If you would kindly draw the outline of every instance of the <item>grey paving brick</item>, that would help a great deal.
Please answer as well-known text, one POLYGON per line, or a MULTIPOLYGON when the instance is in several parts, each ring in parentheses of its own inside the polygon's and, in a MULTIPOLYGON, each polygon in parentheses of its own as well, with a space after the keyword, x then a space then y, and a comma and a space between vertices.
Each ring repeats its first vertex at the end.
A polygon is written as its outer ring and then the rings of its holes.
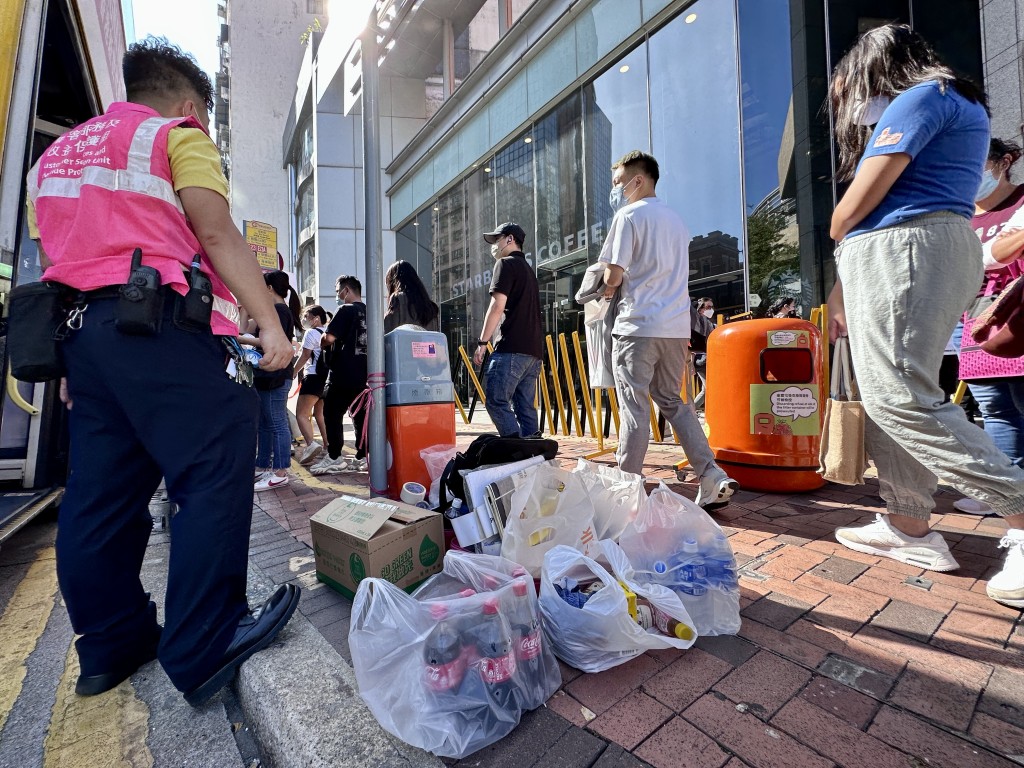
POLYGON ((539 760, 533 764, 533 768, 590 768, 605 749, 607 745, 604 740, 576 726, 571 726, 539 760))
POLYGON ((773 592, 758 600, 742 611, 743 616, 767 625, 779 630, 784 630, 800 618, 813 607, 810 604, 787 595, 773 592))
POLYGON ((694 646, 711 654, 727 662, 735 667, 739 666, 756 654, 758 650, 757 646, 741 638, 734 636, 703 636, 698 638, 694 646))
POLYGON ((849 584, 867 569, 867 565, 837 556, 833 556, 809 571, 810 573, 822 578, 844 584, 849 584))
POLYGON ((895 679, 891 677, 865 667, 841 656, 831 654, 817 667, 819 673, 877 699, 884 700, 895 683, 895 679))
POLYGON ((945 614, 940 612, 893 599, 883 610, 872 619, 872 624, 926 643, 934 633, 945 618, 945 614))

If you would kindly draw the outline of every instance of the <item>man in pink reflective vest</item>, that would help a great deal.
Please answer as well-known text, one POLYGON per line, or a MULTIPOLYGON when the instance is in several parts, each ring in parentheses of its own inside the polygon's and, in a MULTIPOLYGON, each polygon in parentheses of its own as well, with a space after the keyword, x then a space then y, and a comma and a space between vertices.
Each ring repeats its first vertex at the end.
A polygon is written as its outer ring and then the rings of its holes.
POLYGON ((66 373, 60 394, 69 409, 70 473, 60 512, 57 551, 58 577, 74 630, 81 669, 75 692, 95 696, 118 685, 144 664, 156 658, 192 705, 200 704, 227 684, 243 660, 270 643, 294 612, 300 592, 294 584, 280 587, 254 618, 245 598, 258 401, 254 390, 240 382, 225 340, 237 334, 237 295, 262 328, 263 368, 276 371, 291 362, 292 354, 256 262, 230 217, 219 153, 207 134, 213 87, 192 57, 159 38, 133 44, 123 59, 127 99, 55 140, 28 174, 29 228, 39 245, 44 280, 66 285, 79 310, 61 347, 66 373), (162 478, 179 510, 171 522, 172 542, 162 628, 138 576, 152 524, 147 505, 162 478), (151 322, 144 330, 127 330, 120 288, 128 282, 134 250, 141 249, 143 266, 158 276, 151 322), (183 300, 198 272, 209 281, 210 321, 188 323, 183 300))

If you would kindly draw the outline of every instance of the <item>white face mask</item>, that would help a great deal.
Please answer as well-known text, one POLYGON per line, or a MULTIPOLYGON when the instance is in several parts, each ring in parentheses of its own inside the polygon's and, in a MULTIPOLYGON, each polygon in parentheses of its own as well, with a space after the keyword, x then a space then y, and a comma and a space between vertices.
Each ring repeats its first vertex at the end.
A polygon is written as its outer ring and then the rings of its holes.
POLYGON ((715 309, 706 309, 701 312, 702 315, 710 319, 714 317, 715 313, 715 309))
POLYGON ((892 100, 887 96, 874 96, 866 101, 862 101, 855 105, 853 112, 853 118, 856 124, 866 126, 872 126, 878 123, 892 100))
POLYGON ((982 179, 975 200, 980 201, 990 196, 998 187, 1001 174, 997 175, 990 169, 986 169, 983 173, 982 179))
POLYGON ((490 246, 490 250, 492 258, 497 259, 500 251, 500 248, 496 242, 490 246))

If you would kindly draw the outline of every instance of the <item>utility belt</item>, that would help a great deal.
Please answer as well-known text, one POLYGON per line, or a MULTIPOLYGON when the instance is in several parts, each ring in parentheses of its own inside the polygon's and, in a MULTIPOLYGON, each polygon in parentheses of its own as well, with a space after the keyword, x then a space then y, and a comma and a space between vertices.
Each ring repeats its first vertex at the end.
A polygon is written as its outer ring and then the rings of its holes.
POLYGON ((199 254, 194 257, 191 270, 185 275, 190 288, 183 296, 162 284, 158 270, 141 264, 141 249, 136 249, 132 259, 132 267, 127 283, 83 292, 58 282, 41 282, 19 286, 11 292, 7 346, 13 378, 28 382, 43 382, 60 378, 64 373, 58 345, 72 331, 80 329, 90 301, 117 299, 115 326, 120 333, 136 336, 155 336, 161 332, 168 297, 174 301, 172 319, 176 327, 192 333, 210 332, 213 302, 212 283, 199 269, 199 254))

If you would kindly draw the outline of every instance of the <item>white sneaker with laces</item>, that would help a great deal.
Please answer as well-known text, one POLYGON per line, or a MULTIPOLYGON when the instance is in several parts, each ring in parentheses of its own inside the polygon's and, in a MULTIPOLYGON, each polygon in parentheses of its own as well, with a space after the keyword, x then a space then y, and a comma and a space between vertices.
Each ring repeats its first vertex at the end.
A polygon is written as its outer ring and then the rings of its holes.
POLYGON ((269 470, 261 469, 256 469, 254 473, 254 483, 258 482, 263 479, 267 474, 273 474, 269 470))
POLYGON ((258 492, 270 490, 282 487, 289 484, 289 479, 287 475, 283 476, 278 476, 272 472, 268 472, 254 486, 254 490, 258 492))
POLYGON ((695 503, 707 511, 711 511, 728 505, 730 497, 739 489, 738 482, 724 474, 725 473, 704 475, 701 479, 695 503))
POLYGON ((962 513, 978 515, 988 515, 993 513, 993 509, 989 504, 972 499, 964 498, 953 503, 953 508, 962 513))
POLYGON ((312 441, 305 449, 298 460, 300 465, 307 466, 313 463, 316 458, 322 453, 323 449, 322 444, 316 441, 312 441))
POLYGON ((1008 549, 1007 556, 1001 571, 990 579, 986 590, 989 597, 1001 603, 1016 608, 1024 608, 1024 530, 1010 529, 1001 541, 999 547, 1008 549))
POLYGON ((353 457, 347 464, 347 471, 359 472, 363 472, 367 471, 368 463, 366 458, 358 459, 353 457))
POLYGON ((948 545, 938 532, 932 531, 924 537, 918 538, 907 536, 892 526, 885 515, 877 514, 874 522, 865 526, 836 529, 835 536, 837 541, 848 548, 862 553, 890 558, 920 568, 942 572, 955 570, 960 567, 950 552, 948 545))
POLYGON ((344 457, 340 456, 336 459, 332 459, 326 454, 322 459, 310 468, 310 473, 316 476, 330 474, 338 474, 346 470, 348 463, 344 457))

